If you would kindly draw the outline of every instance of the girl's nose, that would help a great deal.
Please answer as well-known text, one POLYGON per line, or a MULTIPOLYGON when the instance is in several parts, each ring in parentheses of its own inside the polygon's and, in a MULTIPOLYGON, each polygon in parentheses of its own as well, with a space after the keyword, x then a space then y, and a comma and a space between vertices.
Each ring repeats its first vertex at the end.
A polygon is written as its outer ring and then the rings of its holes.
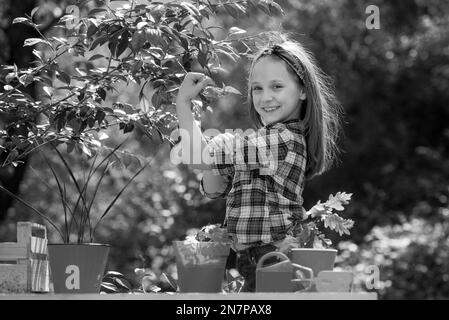
POLYGON ((267 90, 266 89, 263 93, 262 97, 262 101, 264 102, 268 102, 274 99, 273 98, 273 97, 271 92, 267 90))

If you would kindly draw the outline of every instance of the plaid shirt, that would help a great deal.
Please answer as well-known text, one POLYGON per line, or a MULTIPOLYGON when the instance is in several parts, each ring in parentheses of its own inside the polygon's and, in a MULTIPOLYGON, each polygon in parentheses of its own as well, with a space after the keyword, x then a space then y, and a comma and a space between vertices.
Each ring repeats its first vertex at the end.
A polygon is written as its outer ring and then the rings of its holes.
POLYGON ((306 165, 306 147, 302 124, 297 120, 290 120, 282 123, 278 123, 266 126, 245 137, 234 135, 233 148, 234 152, 228 155, 222 150, 209 152, 213 158, 212 169, 213 174, 223 176, 227 182, 225 190, 220 193, 208 193, 204 190, 203 181, 200 182, 200 190, 202 194, 210 198, 226 198, 226 218, 225 223, 228 232, 233 238, 235 243, 252 246, 275 242, 283 239, 295 222, 303 218, 305 213, 302 195, 306 165))

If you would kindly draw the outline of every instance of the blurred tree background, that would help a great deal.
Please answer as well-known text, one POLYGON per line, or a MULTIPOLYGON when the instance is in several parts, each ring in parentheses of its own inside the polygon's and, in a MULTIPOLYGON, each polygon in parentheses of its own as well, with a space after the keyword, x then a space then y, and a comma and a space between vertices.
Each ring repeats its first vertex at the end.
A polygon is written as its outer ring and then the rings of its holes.
MULTIPOLYGON (((280 18, 270 18, 262 14, 247 19, 243 16, 237 22, 228 15, 221 15, 217 22, 226 30, 236 25, 251 34, 271 30, 284 30, 303 43, 313 52, 321 68, 333 79, 337 95, 345 111, 339 164, 324 174, 308 182, 304 191, 305 208, 309 208, 319 200, 326 200, 329 194, 343 191, 354 194, 344 216, 356 221, 351 235, 334 241, 339 247, 338 268, 355 270, 358 287, 366 290, 371 275, 367 270, 374 265, 379 268, 380 280, 376 287, 382 299, 416 299, 449 298, 449 123, 449 2, 416 0, 406 2, 337 0, 277 0, 287 15, 280 18), (369 5, 378 6, 380 16, 380 29, 368 29, 365 23, 370 13, 364 12, 369 5)), ((183 166, 175 166, 169 162, 169 146, 132 132, 125 147, 153 161, 150 167, 129 188, 99 230, 98 242, 106 242, 112 245, 108 268, 122 273, 133 279, 134 268, 148 267, 157 273, 174 274, 175 269, 171 241, 183 238, 188 229, 224 221, 225 200, 208 200, 199 193, 200 173, 183 166)), ((246 103, 247 61, 243 59, 240 63, 226 62, 228 73, 222 81, 242 91, 243 96, 228 96, 213 104, 213 113, 203 113, 203 129, 252 128, 246 103)), ((2 63, 19 63, 26 55, 14 57, 26 37, 10 36, 19 25, 11 26, 11 20, 40 5, 41 20, 49 25, 63 14, 68 1, 19 1, 2 0, 0 6, 0 38, 2 63), (23 8, 18 8, 18 3, 25 4, 23 8)), ((38 156, 32 156, 16 178, 10 168, 0 170, 1 184, 8 180, 17 183, 17 192, 38 208, 56 216, 61 209, 56 198, 56 182, 46 175, 48 186, 35 174, 46 170, 38 156)), ((16 222, 22 220, 40 221, 22 205, 14 203, 2 217, 0 224, 0 241, 14 241, 16 222)), ((102 190, 105 200, 129 173, 116 167, 108 178, 111 190, 102 190)), ((130 103, 136 103, 136 87, 123 87, 117 95, 122 100, 128 95, 130 103)), ((120 142, 120 135, 110 132, 113 141, 120 142)), ((109 94, 106 103, 111 103, 117 97, 109 94)))

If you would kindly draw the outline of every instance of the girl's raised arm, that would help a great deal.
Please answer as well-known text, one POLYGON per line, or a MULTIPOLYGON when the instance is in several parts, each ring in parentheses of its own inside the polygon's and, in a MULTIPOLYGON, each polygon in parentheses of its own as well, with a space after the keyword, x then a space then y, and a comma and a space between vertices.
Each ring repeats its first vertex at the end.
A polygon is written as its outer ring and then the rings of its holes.
MULTIPOLYGON (((176 102, 176 109, 182 138, 181 141, 181 147, 183 155, 183 159, 187 159, 187 163, 192 169, 209 170, 210 168, 209 162, 204 162, 203 155, 203 150, 207 147, 207 142, 202 133, 201 129, 194 119, 191 109, 191 100, 195 98, 199 93, 203 89, 208 85, 214 84, 213 83, 212 79, 201 73, 188 73, 180 87, 176 102), (188 154, 188 159, 185 158, 188 154)), ((204 157, 208 157, 208 152, 204 152, 204 157)))

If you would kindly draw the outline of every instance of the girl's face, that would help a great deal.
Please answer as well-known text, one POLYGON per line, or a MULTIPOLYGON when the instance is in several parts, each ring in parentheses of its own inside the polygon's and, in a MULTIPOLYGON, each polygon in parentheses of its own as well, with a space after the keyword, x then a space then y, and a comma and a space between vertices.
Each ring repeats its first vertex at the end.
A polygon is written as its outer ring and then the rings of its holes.
POLYGON ((256 111, 259 115, 264 125, 280 122, 293 119, 299 119, 302 102, 306 97, 304 89, 298 82, 296 78, 287 70, 288 66, 285 62, 268 57, 262 57, 256 62, 254 66, 250 83, 252 94, 253 103, 256 111))

